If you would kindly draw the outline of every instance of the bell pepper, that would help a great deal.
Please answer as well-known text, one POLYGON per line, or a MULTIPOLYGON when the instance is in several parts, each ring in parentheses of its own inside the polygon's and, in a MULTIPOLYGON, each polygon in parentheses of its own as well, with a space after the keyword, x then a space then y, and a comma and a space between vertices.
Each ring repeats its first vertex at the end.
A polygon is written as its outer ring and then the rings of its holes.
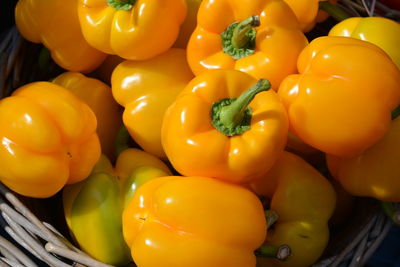
POLYGON ((389 130, 383 138, 373 146, 369 148, 361 155, 351 158, 341 158, 330 155, 327 155, 327 161, 328 167, 333 177, 339 181, 346 191, 355 196, 372 197, 383 201, 400 202, 400 166, 398 160, 400 157, 400 116, 393 120, 389 130))
POLYGON ((126 61, 118 65, 114 70, 112 76, 112 92, 116 101, 125 108, 123 115, 123 122, 128 131, 137 144, 143 148, 144 150, 161 158, 167 158, 161 144, 161 129, 162 119, 166 110, 180 92, 193 77, 193 75, 186 61, 185 50, 176 48, 173 48, 165 53, 152 59, 144 61, 126 61))
POLYGON ((96 79, 87 77, 79 73, 73 72, 66 72, 55 78, 52 82, 61 86, 69 90, 85 102, 92 110, 96 116, 97 120, 97 132, 100 140, 102 151, 105 155, 111 159, 115 159, 114 150, 115 141, 118 130, 122 124, 121 119, 121 111, 119 110, 119 106, 114 100, 112 95, 111 88, 102 82, 96 79))
POLYGON ((353 17, 342 21, 334 26, 329 32, 329 36, 343 36, 355 38, 370 42, 378 46, 388 54, 396 64, 400 70, 400 52, 399 48, 400 40, 400 25, 398 22, 382 17, 368 17, 364 18, 358 17, 353 17))
POLYGON ((185 0, 166 0, 160 1, 148 0, 79 0, 78 9, 79 19, 83 34, 88 43, 95 48, 108 54, 115 54, 123 58, 133 60, 143 60, 152 58, 166 51, 172 46, 178 35, 180 26, 183 22, 186 15, 187 9, 185 0))
POLYGON ((146 267, 172 266, 177 267, 219 267, 223 266, 230 267, 254 267, 256 263, 254 252, 264 241, 266 234, 266 222, 262 205, 257 196, 243 187, 205 177, 184 177, 170 176, 151 180, 139 188, 123 213, 123 233, 126 242, 131 249, 132 257, 137 266, 146 267))
POLYGON ((258 79, 264 78, 270 81, 273 88, 277 89, 282 79, 289 74, 296 73, 296 63, 298 55, 307 44, 307 39, 301 31, 295 16, 286 3, 282 0, 248 0, 239 2, 227 0, 204 0, 198 10, 197 25, 189 41, 187 48, 187 55, 189 64, 194 74, 198 75, 209 69, 236 69, 247 73, 258 79))
POLYGON ((286 112, 284 107, 275 91, 271 90, 268 80, 256 80, 248 74, 234 70, 214 70, 200 75, 191 81, 168 109, 164 117, 161 133, 162 144, 168 158, 174 168, 184 176, 201 176, 212 177, 236 183, 246 182, 266 173, 273 164, 285 147, 288 128, 288 121, 286 112))
POLYGON ((272 227, 268 228, 268 233, 264 244, 278 246, 285 244, 289 246, 292 254, 284 261, 280 261, 276 259, 258 257, 259 266, 292 266, 296 267, 309 266, 316 262, 323 252, 329 240, 329 231, 328 222, 335 208, 336 195, 334 190, 328 180, 324 177, 315 169, 301 158, 291 153, 285 151, 266 175, 260 179, 253 181, 250 185, 256 194, 263 196, 270 200, 269 211, 277 212, 278 218, 272 227))
MULTIPOLYGON (((320 2, 325 2, 325 0, 283 0, 288 4, 295 14, 299 22, 301 28, 303 32, 307 32, 313 29, 316 23, 321 22, 326 19, 329 15, 324 11, 319 8, 320 2)), ((337 2, 337 0, 331 0, 328 2, 333 4, 337 2)))
POLYGON ((186 0, 187 8, 187 14, 185 19, 180 28, 179 34, 173 46, 174 47, 179 48, 186 49, 189 39, 195 28, 197 23, 197 15, 199 7, 202 1, 203 0, 186 0))
POLYGON ((361 153, 382 138, 389 128, 391 121, 391 111, 400 104, 400 71, 383 50, 371 43, 352 38, 324 36, 313 40, 308 47, 303 50, 299 57, 298 64, 299 74, 288 76, 282 83, 278 91, 288 111, 291 130, 303 141, 313 147, 326 153, 341 157, 351 157, 361 153))
POLYGON ((122 152, 117 160, 115 169, 114 170, 109 160, 103 155, 88 178, 81 182, 65 187, 63 191, 63 198, 64 212, 67 224, 74 239, 84 251, 94 258, 105 263, 120 266, 128 264, 131 260, 130 251, 124 240, 122 232, 122 214, 123 210, 141 184, 156 177, 166 176, 171 174, 167 166, 160 160, 140 150, 131 148, 122 152), (129 160, 132 164, 126 164, 129 160))
POLYGON ((100 65, 107 55, 91 47, 84 38, 81 30, 78 17, 77 6, 78 0, 72 0, 68 1, 58 0, 47 1, 43 0, 19 0, 15 9, 15 22, 19 31, 24 38, 35 43, 41 43, 50 50, 52 58, 58 65, 67 70, 81 72, 90 72, 100 65))
POLYGON ((66 89, 49 82, 34 82, 21 87, 15 91, 10 97, 4 98, 0 101, 0 156, 1 160, 0 167, 0 180, 11 189, 20 194, 31 197, 42 198, 50 197, 58 192, 65 184, 74 183, 84 179, 88 176, 100 156, 100 146, 98 137, 96 133, 96 117, 90 108, 82 101, 66 89))

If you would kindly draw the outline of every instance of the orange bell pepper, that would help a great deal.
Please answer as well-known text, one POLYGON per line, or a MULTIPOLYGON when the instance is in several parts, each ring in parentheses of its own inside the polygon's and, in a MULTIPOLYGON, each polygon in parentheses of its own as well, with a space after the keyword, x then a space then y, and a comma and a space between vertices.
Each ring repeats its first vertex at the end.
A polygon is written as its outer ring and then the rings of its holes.
POLYGON ((393 121, 389 130, 383 138, 373 146, 369 148, 362 154, 356 157, 347 159, 335 157, 331 155, 327 155, 327 161, 328 167, 333 177, 339 181, 346 191, 355 196, 372 197, 383 201, 396 202, 400 202, 400 165, 398 161, 400 157, 400 117, 396 117, 393 121))
POLYGON ((288 111, 291 130, 302 140, 309 145, 326 153, 342 157, 351 157, 361 153, 382 138, 389 128, 391 123, 391 111, 400 104, 400 71, 383 50, 370 43, 356 39, 344 37, 329 37, 316 38, 304 49, 299 58, 298 63, 299 74, 288 76, 282 83, 278 91, 288 111))
POLYGON ((54 195, 67 183, 75 183, 87 177, 100 156, 100 146, 96 131, 96 117, 89 107, 69 91, 57 85, 47 82, 35 82, 19 88, 9 97, 0 100, 0 138, 1 142, 0 149, 0 178, 2 182, 15 192, 26 196, 44 198, 54 195))
POLYGON ((281 261, 271 258, 258 258, 259 266, 296 266, 294 267, 310 266, 317 261, 322 254, 329 240, 329 233, 328 222, 333 213, 335 208, 336 196, 335 192, 328 180, 324 177, 315 169, 300 157, 288 152, 284 152, 267 174, 260 179, 253 181, 250 185, 256 194, 267 197, 270 201, 269 209, 278 215, 277 221, 269 228, 265 244, 268 245, 279 246, 284 244, 289 246, 291 254, 285 261, 281 261))
POLYGON ((190 39, 187 48, 187 55, 189 64, 194 74, 198 75, 209 69, 236 69, 247 73, 258 79, 264 78, 270 81, 273 88, 277 89, 282 79, 289 74, 296 73, 296 63, 298 55, 307 44, 307 39, 301 31, 295 16, 286 3, 281 0, 245 0, 241 1, 219 0, 204 0, 198 9, 197 26, 190 39))
POLYGON ((187 9, 185 0, 164 0, 162 1, 152 0, 79 0, 78 9, 79 18, 83 34, 88 43, 99 50, 109 54, 115 54, 123 58, 133 60, 142 60, 149 59, 166 51, 172 46, 178 35, 180 26, 183 22, 186 15, 187 9))
POLYGON ((112 95, 111 88, 102 82, 93 78, 86 77, 80 73, 66 72, 55 78, 52 82, 61 86, 69 90, 76 95, 90 107, 96 116, 97 120, 97 132, 100 140, 102 151, 108 158, 113 159, 115 158, 115 142, 118 130, 122 124, 121 117, 121 112, 118 105, 114 100, 112 95))
POLYGON ((175 169, 180 173, 186 176, 193 176, 197 175, 217 178, 236 183, 246 182, 266 173, 273 164, 285 147, 288 128, 287 114, 277 94, 273 90, 269 90, 270 84, 265 80, 257 81, 248 74, 234 70, 213 70, 198 76, 191 81, 168 109, 164 117, 161 135, 164 151, 175 169))
POLYGON ((162 119, 167 108, 172 104, 176 97, 186 85, 193 77, 193 75, 188 66, 185 55, 185 50, 176 48, 173 48, 168 51, 152 59, 144 61, 126 61, 118 65, 114 70, 112 76, 112 89, 113 95, 116 101, 125 108, 123 115, 123 122, 129 133, 136 143, 146 151, 161 158, 167 158, 161 144, 161 131, 162 119))
POLYGON ((52 58, 58 65, 67 70, 81 72, 89 72, 93 70, 102 63, 106 56, 105 54, 91 47, 84 38, 81 30, 78 17, 77 6, 78 0, 68 0, 70 1, 56 0, 49 1, 41 0, 19 0, 15 9, 15 22, 19 31, 24 38, 35 43, 41 43, 50 50, 52 58))
POLYGON ((131 249, 132 257, 137 266, 146 267, 172 266, 177 267, 222 267, 255 267, 256 259, 254 252, 264 241, 266 234, 266 222, 262 205, 257 196, 245 188, 206 177, 182 177, 171 176, 167 177, 156 178, 142 185, 135 193, 132 200, 123 212, 123 233, 126 242, 131 249))

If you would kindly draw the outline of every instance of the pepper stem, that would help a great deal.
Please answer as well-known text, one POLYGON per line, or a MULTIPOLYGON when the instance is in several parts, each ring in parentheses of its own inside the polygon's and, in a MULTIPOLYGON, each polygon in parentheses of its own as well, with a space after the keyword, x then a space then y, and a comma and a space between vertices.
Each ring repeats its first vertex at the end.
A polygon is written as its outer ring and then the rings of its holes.
POLYGON ((385 214, 392 220, 394 224, 399 225, 400 225, 400 210, 396 209, 393 204, 394 203, 389 202, 381 201, 381 205, 385 214))
POLYGON ((211 118, 213 126, 218 130, 228 136, 232 136, 237 134, 241 134, 250 128, 251 114, 251 110, 248 106, 249 104, 258 93, 269 90, 271 86, 270 82, 265 79, 260 79, 255 85, 246 91, 241 94, 237 99, 232 98, 224 99, 220 101, 214 103, 212 109, 211 114, 211 118))
POLYGON ((251 16, 238 24, 233 31, 232 38, 232 45, 236 48, 242 48, 246 47, 250 40, 249 34, 250 30, 251 32, 255 26, 256 27, 260 25, 260 20, 259 16, 251 16))
POLYGON ((223 51, 234 59, 238 59, 254 54, 256 33, 255 27, 260 26, 260 18, 258 15, 254 15, 240 22, 233 23, 227 27, 225 31, 221 33, 222 45, 223 51))
POLYGON ((319 8, 327 13, 336 20, 339 21, 341 21, 351 17, 349 14, 348 14, 342 9, 336 5, 328 1, 320 1, 319 4, 319 8))
POLYGON ((113 7, 117 10, 123 10, 127 11, 131 10, 133 6, 136 1, 137 0, 106 0, 107 4, 112 7, 113 7))
POLYGON ((395 120, 400 114, 400 105, 392 111, 391 116, 392 120, 395 120))
POLYGON ((276 246, 270 245, 263 245, 256 250, 256 255, 260 257, 273 258, 283 261, 287 260, 288 258, 291 254, 291 250, 289 246, 287 245, 276 246))

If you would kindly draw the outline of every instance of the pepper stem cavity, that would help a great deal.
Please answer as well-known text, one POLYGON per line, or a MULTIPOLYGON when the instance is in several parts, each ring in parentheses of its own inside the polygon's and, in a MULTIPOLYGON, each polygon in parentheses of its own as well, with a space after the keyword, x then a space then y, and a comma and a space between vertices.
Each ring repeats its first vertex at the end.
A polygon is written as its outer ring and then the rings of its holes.
POLYGON ((255 27, 260 26, 260 18, 258 15, 254 15, 240 22, 236 22, 229 25, 226 29, 221 35, 223 51, 234 59, 238 59, 254 54, 255 50, 256 33, 255 27))
POLYGON ((106 0, 108 5, 115 8, 117 10, 123 10, 127 11, 131 10, 133 6, 136 1, 137 0, 106 0))
POLYGON ((250 129, 250 124, 252 115, 251 113, 251 109, 248 105, 258 93, 269 90, 272 87, 269 81, 265 79, 260 79, 254 86, 244 92, 237 98, 229 98, 223 99, 214 103, 211 110, 211 120, 214 127, 222 133, 228 136, 232 136, 240 134, 250 129))
POLYGON ((342 9, 336 5, 328 1, 320 1, 319 4, 319 8, 327 13, 336 20, 338 21, 342 21, 348 18, 350 18, 350 15, 348 14, 342 9))
POLYGON ((289 246, 287 245, 276 246, 270 245, 263 245, 257 249, 255 253, 256 253, 256 255, 260 257, 273 258, 283 261, 287 260, 291 254, 291 250, 289 246))

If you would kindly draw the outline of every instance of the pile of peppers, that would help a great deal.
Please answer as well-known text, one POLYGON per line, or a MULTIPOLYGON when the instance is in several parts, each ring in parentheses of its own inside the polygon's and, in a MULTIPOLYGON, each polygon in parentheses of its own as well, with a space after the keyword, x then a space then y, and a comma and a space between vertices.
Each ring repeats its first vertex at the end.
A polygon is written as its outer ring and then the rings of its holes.
POLYGON ((35 198, 48 198, 61 193, 64 213, 73 243, 94 259, 114 266, 163 267, 200 267, 309 266, 320 260, 329 242, 331 229, 337 224, 345 224, 351 209, 352 200, 358 197, 370 197, 386 203, 400 202, 400 49, 400 23, 383 17, 349 17, 335 4, 341 1, 305 0, 72 0, 19 0, 15 9, 15 22, 21 35, 28 41, 42 44, 43 50, 50 52, 51 58, 64 72, 48 81, 37 81, 14 89, 12 94, 0 100, 0 181, 18 194, 35 198), (309 32, 331 15, 339 21, 322 36, 310 38, 309 32))

